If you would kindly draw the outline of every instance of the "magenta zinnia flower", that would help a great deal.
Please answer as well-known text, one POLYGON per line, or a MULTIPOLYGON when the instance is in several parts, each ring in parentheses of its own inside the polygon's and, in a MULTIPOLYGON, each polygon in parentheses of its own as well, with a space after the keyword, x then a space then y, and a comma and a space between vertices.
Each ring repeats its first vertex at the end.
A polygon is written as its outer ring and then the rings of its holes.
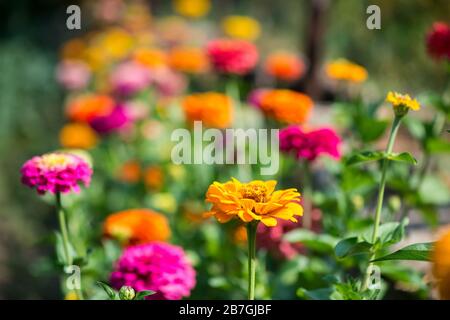
POLYGON ((111 274, 110 281, 112 286, 118 289, 125 285, 133 287, 136 291, 151 290, 157 293, 150 296, 147 299, 167 300, 179 300, 190 295, 191 290, 195 287, 196 281, 195 279, 196 273, 181 247, 161 242, 155 242, 147 244, 127 247, 116 264, 115 271, 111 274))
POLYGON ((22 179, 22 183, 32 188, 35 188, 39 194, 44 194, 48 191, 54 194, 59 193, 78 192, 80 182, 88 186, 91 180, 92 170, 88 164, 81 158, 73 154, 56 152, 34 157, 26 162, 21 169, 22 179))
POLYGON ((91 127, 99 133, 102 134, 108 134, 122 129, 131 123, 132 119, 132 116, 128 110, 126 106, 118 105, 113 109, 111 113, 104 116, 98 116, 92 119, 90 122, 91 127))
POLYGON ((115 69, 111 76, 111 84, 115 92, 124 95, 130 95, 142 90, 149 86, 152 80, 151 75, 148 69, 141 65, 134 62, 124 62, 115 69))
POLYGON ((432 27, 431 31, 427 35, 427 40, 426 38, 427 45, 427 49, 430 55, 437 59, 450 59, 450 26, 443 22, 435 22, 432 27))
POLYGON ((255 66, 258 60, 259 55, 256 46, 250 42, 242 40, 224 39, 218 39, 210 42, 207 46, 207 52, 212 64, 218 72, 231 74, 244 75, 251 71, 255 66))
POLYGON ((341 141, 340 137, 336 133, 335 131, 329 128, 325 128, 309 131, 304 130, 298 126, 291 126, 281 130, 279 135, 280 139, 280 150, 287 153, 293 152, 298 159, 306 159, 310 161, 314 161, 318 157, 323 154, 325 154, 337 159, 341 158, 339 149, 341 141))

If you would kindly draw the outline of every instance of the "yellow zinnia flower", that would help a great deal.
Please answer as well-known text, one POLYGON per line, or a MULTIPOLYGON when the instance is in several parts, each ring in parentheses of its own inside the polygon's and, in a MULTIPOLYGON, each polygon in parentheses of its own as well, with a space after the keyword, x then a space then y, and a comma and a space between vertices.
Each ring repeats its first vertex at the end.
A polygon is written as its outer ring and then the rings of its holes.
POLYGON ((205 217, 215 216, 219 222, 224 223, 236 217, 240 218, 243 222, 260 221, 267 226, 277 226, 277 218, 297 222, 295 216, 301 216, 304 210, 300 204, 300 195, 295 188, 283 190, 274 191, 277 182, 273 180, 267 181, 263 181, 257 180, 246 183, 242 183, 236 179, 232 178, 232 180, 225 183, 214 182, 209 188, 206 195, 206 202, 212 203, 212 209, 204 214, 205 217))
POLYGON ((438 286, 440 298, 444 300, 450 300, 450 228, 448 228, 435 244, 432 256, 433 266, 433 273, 435 277, 438 282, 438 286))
POLYGON ((416 99, 412 99, 409 95, 405 94, 401 94, 396 92, 389 92, 386 98, 386 101, 391 103, 393 107, 396 114, 399 115, 405 115, 409 110, 410 109, 416 111, 420 109, 420 105, 416 99))
POLYGON ((209 12, 211 5, 210 0, 173 0, 173 6, 174 10, 179 14, 186 17, 193 18, 199 18, 205 15, 209 12))
POLYGON ((248 16, 244 16, 232 15, 224 18, 222 22, 222 29, 224 30, 225 34, 231 37, 236 38, 252 41, 257 39, 260 35, 261 29, 259 22, 255 19, 248 16))
POLYGON ((359 65, 349 61, 345 59, 339 59, 327 64, 326 69, 326 73, 329 78, 336 80, 340 80, 352 82, 357 83, 363 82, 368 78, 368 74, 365 68, 359 65))

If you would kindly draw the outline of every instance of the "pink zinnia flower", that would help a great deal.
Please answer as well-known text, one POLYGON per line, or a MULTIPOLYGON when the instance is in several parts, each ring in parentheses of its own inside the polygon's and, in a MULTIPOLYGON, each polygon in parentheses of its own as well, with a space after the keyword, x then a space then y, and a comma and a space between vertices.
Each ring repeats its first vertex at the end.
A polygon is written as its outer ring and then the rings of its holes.
POLYGON ((117 67, 112 74, 110 79, 113 90, 120 94, 125 95, 130 95, 142 90, 149 86, 152 80, 150 72, 148 69, 140 64, 133 62, 124 62, 117 67))
POLYGON ((69 90, 79 90, 85 88, 89 82, 91 75, 90 69, 87 64, 82 61, 74 60, 63 60, 58 66, 56 72, 56 77, 59 83, 65 88, 69 90))
POLYGON ((431 31, 427 35, 427 40, 426 38, 428 53, 437 59, 450 59, 450 26, 443 22, 435 22, 432 27, 431 31))
POLYGON ((210 42, 207 46, 207 52, 212 64, 218 72, 231 74, 244 75, 251 71, 255 66, 258 60, 259 55, 256 46, 250 42, 242 40, 224 39, 218 39, 210 42))
POLYGON ((190 295, 191 290, 195 287, 196 281, 195 277, 196 273, 181 247, 159 242, 155 242, 147 244, 127 247, 116 264, 115 271, 111 274, 110 281, 113 287, 118 289, 125 285, 133 287, 136 291, 151 290, 156 292, 156 294, 149 296, 148 299, 164 300, 179 300, 190 295))
POLYGON ((102 134, 109 134, 114 132, 119 131, 126 127, 130 124, 132 120, 132 116, 128 110, 126 106, 118 105, 113 109, 111 113, 103 116, 98 116, 92 119, 90 122, 91 127, 99 133, 102 134))
POLYGON ((59 193, 79 192, 79 184, 82 183, 86 186, 89 186, 92 174, 92 170, 86 161, 79 157, 73 154, 56 152, 34 157, 26 162, 21 168, 22 182, 31 188, 35 188, 39 194, 44 194, 48 191, 54 194, 59 193))
MULTIPOLYGON (((259 224, 257 230, 257 247, 268 250, 274 257, 288 260, 299 254, 305 253, 305 246, 301 243, 292 243, 283 239, 284 235, 288 232, 302 227, 302 221, 300 220, 296 223, 286 220, 278 219, 277 225, 273 227, 269 227, 259 224)), ((318 209, 312 209, 312 231, 316 232, 320 232, 321 228, 321 211, 318 209)))
POLYGON ((168 68, 157 68, 153 70, 153 79, 157 89, 159 93, 163 96, 169 97, 178 96, 182 94, 187 87, 187 83, 186 79, 183 75, 172 70, 168 68))
POLYGON ((247 101, 250 105, 255 107, 259 109, 260 108, 261 100, 263 96, 266 92, 270 91, 270 89, 262 88, 258 88, 260 89, 255 89, 252 91, 250 93, 247 99, 247 101))
POLYGON ((341 158, 339 149, 341 141, 340 137, 336 133, 335 131, 329 128, 325 128, 309 131, 304 130, 298 126, 291 126, 281 130, 279 135, 280 139, 280 150, 288 153, 293 152, 299 160, 301 158, 313 161, 322 154, 325 154, 337 159, 341 158))

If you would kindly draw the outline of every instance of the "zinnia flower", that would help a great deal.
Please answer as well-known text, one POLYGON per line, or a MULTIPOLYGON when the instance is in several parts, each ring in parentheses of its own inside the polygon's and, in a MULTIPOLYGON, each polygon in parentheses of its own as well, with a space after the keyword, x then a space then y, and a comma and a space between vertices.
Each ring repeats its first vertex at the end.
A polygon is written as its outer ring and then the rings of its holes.
POLYGON ((133 46, 133 42, 134 40, 131 34, 124 29, 116 27, 113 27, 108 30, 100 35, 98 41, 98 45, 101 50, 109 57, 114 60, 118 60, 123 58, 129 53, 133 46))
POLYGON ((313 101, 306 95, 295 91, 284 89, 275 89, 273 90, 269 90, 262 92, 259 101, 259 107, 265 114, 281 122, 290 124, 297 123, 297 124, 304 123, 308 119, 313 107, 313 101))
POLYGON ((247 16, 232 15, 225 17, 222 21, 222 28, 227 36, 251 41, 255 40, 260 36, 261 28, 259 22, 255 19, 251 17, 247 16))
POLYGON ((98 139, 96 132, 88 125, 84 123, 69 123, 64 126, 61 130, 59 134, 59 140, 62 147, 72 149, 90 149, 94 147, 97 143, 98 139))
POLYGON ((145 169, 143 176, 144 183, 148 189, 156 190, 160 189, 164 182, 164 177, 163 172, 160 167, 156 166, 150 166, 145 169))
POLYGON ((155 83, 157 89, 160 94, 165 97, 172 97, 181 95, 187 87, 187 82, 185 78, 181 73, 175 72, 169 68, 159 68, 154 70, 153 71, 153 79, 155 83))
POLYGON ((116 67, 111 76, 110 80, 113 90, 118 93, 124 95, 130 95, 140 91, 146 88, 150 85, 151 81, 151 76, 149 70, 143 66, 137 63, 133 62, 125 62, 116 67))
POLYGON ((222 73, 244 75, 250 72, 255 66, 258 60, 258 51, 254 44, 243 40, 223 39, 217 39, 208 43, 207 50, 208 55, 212 64, 216 70, 222 73))
POLYGON ((89 82, 91 74, 89 67, 87 64, 80 60, 63 60, 58 66, 56 72, 56 76, 59 83, 69 90, 79 90, 85 88, 89 82))
POLYGON ((182 103, 183 109, 186 117, 190 122, 201 121, 207 126, 215 128, 225 128, 231 125, 232 117, 232 102, 230 98, 224 94, 212 92, 203 93, 195 94, 185 97, 182 103))
POLYGON ((198 18, 202 17, 208 13, 210 9, 211 5, 210 0, 173 0, 173 7, 176 12, 181 15, 190 18, 198 18))
POLYGON ((434 276, 438 282, 438 286, 440 298, 446 300, 450 300, 450 229, 447 229, 435 244, 432 255, 433 267, 433 272, 434 276))
POLYGON ((302 158, 311 161, 313 161, 321 155, 325 154, 337 159, 340 159, 340 154, 339 147, 341 143, 341 139, 332 128, 324 128, 308 131, 304 130, 298 126, 291 126, 281 130, 279 134, 280 138, 280 150, 289 153, 293 152, 298 159, 302 158))
POLYGON ((432 28, 427 35, 426 44, 427 42, 427 49, 430 55, 437 59, 450 59, 450 26, 443 22, 435 22, 432 27, 432 28))
POLYGON ((389 92, 386 98, 386 101, 391 103, 393 107, 395 114, 401 116, 406 114, 410 109, 416 111, 420 109, 420 105, 416 99, 412 99, 409 95, 405 94, 401 94, 396 92, 389 92))
POLYGON ((123 182, 128 183, 136 183, 140 180, 141 176, 141 168, 140 163, 134 160, 130 160, 126 162, 120 167, 118 174, 118 179, 123 182))
POLYGON ((106 95, 94 94, 88 94, 79 96, 69 102, 66 109, 66 112, 69 119, 76 122, 88 122, 92 121, 96 117, 105 116, 111 113, 114 108, 115 104, 114 100, 110 97, 106 95))
POLYGON ((137 63, 142 65, 148 68, 153 69, 167 66, 167 55, 161 50, 154 48, 140 48, 133 53, 133 60, 137 63))
POLYGON ((332 79, 336 80, 340 80, 358 83, 364 82, 367 78, 368 74, 365 68, 359 65, 349 61, 345 59, 339 59, 327 64, 326 69, 327 76, 332 79))
POLYGON ((72 154, 59 152, 56 152, 34 157, 26 162, 21 168, 22 182, 31 188, 35 188, 39 194, 45 194, 47 191, 54 194, 59 193, 79 192, 79 184, 82 183, 87 187, 90 183, 92 170, 88 164, 82 158, 72 154))
POLYGON ((208 68, 208 59, 205 52, 201 49, 193 47, 176 47, 171 50, 168 55, 169 65, 175 70, 191 74, 196 74, 205 72, 208 68))
POLYGON ((157 292, 146 298, 152 300, 179 300, 190 295, 191 290, 195 287, 196 281, 195 279, 196 273, 182 248, 171 244, 154 242, 153 243, 127 247, 116 264, 115 270, 110 277, 110 283, 114 288, 119 289, 124 285, 129 286, 137 291, 150 290, 157 292))
POLYGON ((267 226, 277 226, 277 219, 281 219, 296 222, 295 216, 301 216, 303 213, 303 208, 299 203, 300 199, 300 195, 295 188, 290 189, 274 191, 277 182, 273 180, 267 181, 263 181, 257 180, 246 183, 242 183, 236 179, 232 178, 232 180, 225 183, 214 182, 208 189, 206 196, 206 201, 213 204, 210 211, 205 213, 205 217, 215 216, 218 221, 222 223, 227 222, 233 218, 238 218, 245 222, 260 221, 267 226))
POLYGON ((167 241, 171 234, 169 224, 167 218, 163 215, 148 209, 131 209, 129 210, 121 211, 108 216, 104 223, 103 230, 105 236, 117 239, 125 245, 132 245, 143 244, 158 241, 167 241))
POLYGON ((129 125, 132 120, 132 118, 127 109, 125 105, 118 105, 108 114, 100 116, 97 116, 90 121, 90 124, 94 130, 101 134, 109 134, 122 129, 129 125))
POLYGON ((266 59, 264 67, 266 73, 275 78, 286 81, 294 81, 300 78, 304 72, 305 67, 302 61, 294 54, 286 52, 279 52, 272 54, 266 59))

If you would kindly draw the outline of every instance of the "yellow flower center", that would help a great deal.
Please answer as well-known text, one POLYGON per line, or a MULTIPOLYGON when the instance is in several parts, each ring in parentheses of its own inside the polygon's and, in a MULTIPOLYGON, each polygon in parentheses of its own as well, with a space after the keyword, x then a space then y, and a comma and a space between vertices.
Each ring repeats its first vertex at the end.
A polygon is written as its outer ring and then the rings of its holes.
POLYGON ((243 185, 240 191, 241 194, 244 199, 251 199, 257 202, 266 202, 267 200, 267 188, 262 184, 248 183, 250 184, 243 185))
POLYGON ((48 169, 53 169, 67 166, 74 163, 74 162, 73 158, 65 154, 59 153, 51 153, 53 154, 49 154, 43 155, 39 161, 38 165, 42 167, 44 167, 48 169))

